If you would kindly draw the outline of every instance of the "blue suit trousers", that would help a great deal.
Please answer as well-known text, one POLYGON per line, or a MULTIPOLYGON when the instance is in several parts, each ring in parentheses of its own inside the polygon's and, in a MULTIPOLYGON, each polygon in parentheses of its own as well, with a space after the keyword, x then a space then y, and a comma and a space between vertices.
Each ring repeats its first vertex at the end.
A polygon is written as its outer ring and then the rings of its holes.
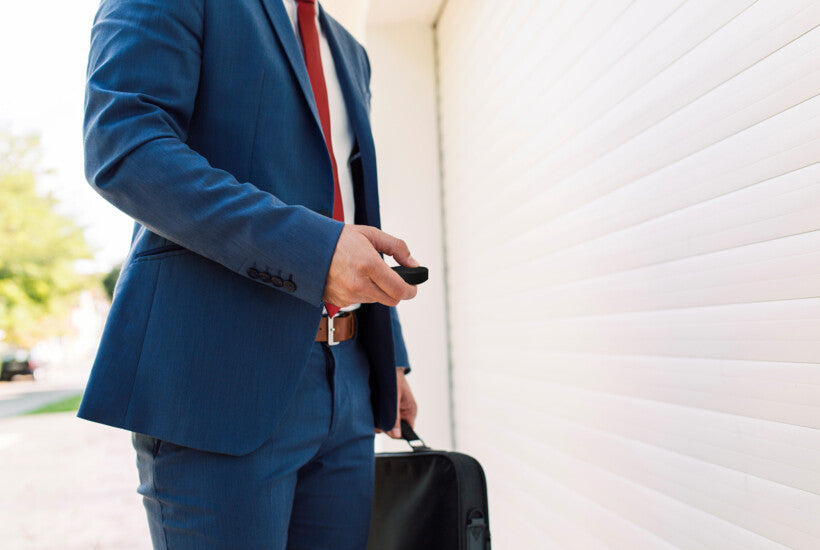
POLYGON ((133 431, 132 440, 136 452, 140 483, 137 491, 143 498, 154 548, 176 550, 191 549, 362 550, 366 547, 374 488, 374 422, 370 399, 368 359, 360 342, 355 338, 331 347, 324 343, 314 343, 308 363, 280 422, 271 428, 271 436, 253 452, 240 456, 208 452, 178 445, 133 431))

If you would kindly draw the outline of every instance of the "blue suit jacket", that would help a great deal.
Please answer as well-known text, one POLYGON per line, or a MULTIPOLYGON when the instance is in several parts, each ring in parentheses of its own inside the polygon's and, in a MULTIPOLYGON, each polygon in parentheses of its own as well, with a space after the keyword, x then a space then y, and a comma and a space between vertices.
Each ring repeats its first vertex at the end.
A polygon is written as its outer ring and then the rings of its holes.
MULTIPOLYGON (((334 179, 301 49, 281 0, 103 0, 92 29, 84 121, 86 178, 101 195, 136 220, 131 250, 125 261, 101 343, 78 416, 204 450, 239 455, 253 451, 272 432, 303 372, 321 318, 323 288, 342 224, 331 219, 334 179)), ((380 226, 374 146, 369 123, 369 61, 363 48, 333 19, 322 11, 319 17, 331 48, 357 143, 351 159, 358 224, 380 226)), ((408 365, 396 311, 378 304, 365 304, 359 311, 359 335, 371 362, 371 393, 376 427, 391 429, 396 417, 396 365, 408 365)))

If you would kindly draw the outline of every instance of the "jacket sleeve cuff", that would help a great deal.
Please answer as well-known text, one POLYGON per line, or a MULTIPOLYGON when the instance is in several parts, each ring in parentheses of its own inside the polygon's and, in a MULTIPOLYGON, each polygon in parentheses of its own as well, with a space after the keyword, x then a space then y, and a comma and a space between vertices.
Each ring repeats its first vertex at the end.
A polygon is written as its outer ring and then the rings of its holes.
POLYGON ((395 363, 396 367, 405 367, 405 374, 408 374, 411 370, 410 364, 403 336, 402 331, 397 312, 395 307, 391 307, 390 312, 394 349, 395 363))
POLYGON ((290 294, 316 307, 322 307, 324 291, 331 262, 344 224, 338 221, 300 206, 295 208, 290 220, 279 228, 278 242, 270 242, 270 256, 261 249, 258 255, 250 256, 238 271, 243 275, 259 282, 290 294), (285 256, 274 257, 274 248, 281 248, 284 242, 289 253, 285 256))

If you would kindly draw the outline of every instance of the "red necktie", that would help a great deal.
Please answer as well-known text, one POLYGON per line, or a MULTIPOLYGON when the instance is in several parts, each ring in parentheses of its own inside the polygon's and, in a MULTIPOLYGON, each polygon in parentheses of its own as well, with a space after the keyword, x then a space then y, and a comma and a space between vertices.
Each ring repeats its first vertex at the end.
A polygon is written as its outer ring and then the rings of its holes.
MULTIPOLYGON (((324 137, 331 161, 334 180, 334 201, 332 217, 336 220, 344 222, 344 216, 337 167, 331 139, 331 126, 328 97, 321 58, 319 36, 315 21, 315 0, 298 0, 298 23, 305 56, 306 65, 324 137)), ((334 316, 340 308, 326 302, 325 307, 330 317, 334 316)))

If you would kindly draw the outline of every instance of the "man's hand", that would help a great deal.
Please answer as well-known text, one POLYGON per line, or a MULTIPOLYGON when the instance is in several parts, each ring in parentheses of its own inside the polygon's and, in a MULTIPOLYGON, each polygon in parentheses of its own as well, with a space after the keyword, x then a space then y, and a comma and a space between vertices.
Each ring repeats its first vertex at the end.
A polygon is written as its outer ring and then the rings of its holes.
POLYGON ((370 226, 346 224, 343 228, 337 243, 328 274, 323 299, 326 302, 343 308, 352 304, 377 302, 391 307, 397 305, 400 301, 413 298, 416 294, 416 287, 405 283, 401 277, 387 265, 379 255, 379 251, 391 256, 398 262, 407 267, 418 267, 418 263, 411 255, 405 242, 370 226))
MULTIPOLYGON (((397 375, 397 399, 398 401, 396 422, 393 428, 387 434, 392 438, 397 439, 401 439, 401 432, 400 423, 402 419, 406 420, 411 427, 413 428, 418 408, 414 397, 404 374, 404 368, 400 367, 396 369, 397 375)), ((383 433, 383 431, 376 428, 375 433, 383 433)))

